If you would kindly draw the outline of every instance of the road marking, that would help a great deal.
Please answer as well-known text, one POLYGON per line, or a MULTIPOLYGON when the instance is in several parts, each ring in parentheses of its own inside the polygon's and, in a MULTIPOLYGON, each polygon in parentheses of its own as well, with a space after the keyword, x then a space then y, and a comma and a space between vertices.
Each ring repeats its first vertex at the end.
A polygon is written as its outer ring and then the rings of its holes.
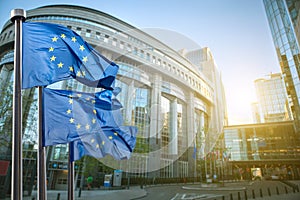
POLYGON ((210 199, 214 197, 221 197, 221 195, 211 194, 203 194, 187 193, 189 194, 183 193, 184 194, 177 193, 174 197, 169 200, 188 200, 203 199, 203 200, 208 198, 210 199))

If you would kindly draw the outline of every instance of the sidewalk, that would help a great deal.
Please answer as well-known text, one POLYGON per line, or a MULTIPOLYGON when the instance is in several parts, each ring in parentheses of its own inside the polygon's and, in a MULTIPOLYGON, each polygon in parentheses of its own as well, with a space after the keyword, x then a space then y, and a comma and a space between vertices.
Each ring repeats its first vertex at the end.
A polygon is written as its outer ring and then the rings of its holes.
MULTIPOLYGON (((110 200, 130 200, 139 198, 145 196, 147 194, 145 190, 140 188, 140 186, 131 186, 130 189, 110 190, 83 190, 81 191, 81 195, 82 196, 78 197, 79 193, 79 190, 75 191, 74 199, 77 200, 97 200, 101 199, 110 200)), ((60 200, 68 200, 67 191, 63 190, 48 190, 47 193, 47 200, 57 200, 59 195, 60 200)), ((33 198, 36 200, 37 192, 38 191, 33 191, 32 195, 31 196, 23 197, 23 200, 33 200, 33 198)))

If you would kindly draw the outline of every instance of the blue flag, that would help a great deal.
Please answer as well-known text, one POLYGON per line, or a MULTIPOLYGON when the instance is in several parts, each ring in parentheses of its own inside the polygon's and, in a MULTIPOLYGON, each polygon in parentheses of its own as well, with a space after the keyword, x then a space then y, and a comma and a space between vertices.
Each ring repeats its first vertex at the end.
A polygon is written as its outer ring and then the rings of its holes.
POLYGON ((22 88, 24 89, 36 86, 46 86, 59 81, 73 78, 86 85, 92 87, 101 87, 107 89, 112 89, 115 78, 119 68, 116 64, 108 60, 87 43, 75 32, 61 25, 37 22, 25 22, 23 25, 23 53, 22 57, 23 61, 22 70, 22 88))
POLYGON ((114 98, 113 91, 109 90, 105 90, 97 93, 91 93, 77 92, 65 90, 55 90, 47 88, 44 88, 43 97, 43 146, 47 146, 66 143, 79 139, 83 135, 88 134, 97 133, 104 128, 116 128, 123 124, 123 118, 120 109, 122 106, 118 100, 114 98))
POLYGON ((88 155, 97 158, 101 158, 109 154, 114 158, 118 160, 129 159, 132 152, 136 144, 136 140, 137 128, 132 126, 121 126, 118 128, 102 128, 99 132, 82 136, 79 140, 75 140, 74 142, 70 143, 71 147, 70 156, 70 160, 74 161, 78 160, 85 155, 88 155))
POLYGON ((193 159, 196 159, 197 158, 197 154, 196 141, 194 143, 193 155, 193 159))

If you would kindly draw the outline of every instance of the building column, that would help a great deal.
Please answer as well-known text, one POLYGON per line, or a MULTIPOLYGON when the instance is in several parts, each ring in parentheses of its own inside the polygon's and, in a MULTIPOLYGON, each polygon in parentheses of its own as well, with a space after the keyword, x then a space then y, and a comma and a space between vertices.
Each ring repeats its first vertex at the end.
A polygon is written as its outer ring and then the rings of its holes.
POLYGON ((204 130, 205 126, 205 122, 204 113, 205 112, 201 111, 200 116, 200 132, 198 133, 199 135, 199 145, 196 145, 200 147, 198 154, 198 157, 202 159, 205 155, 205 150, 204 152, 205 146, 205 132, 204 130))
POLYGON ((152 89, 151 96, 151 100, 150 121, 150 139, 154 138, 159 139, 161 138, 161 127, 162 129, 161 122, 160 112, 161 94, 161 90, 162 78, 159 74, 155 74, 153 77, 152 89))
POLYGON ((178 153, 178 133, 177 128, 178 124, 177 119, 177 98, 175 98, 171 101, 170 110, 170 116, 171 120, 170 129, 170 137, 169 135, 170 141, 168 147, 168 153, 172 155, 177 155, 178 153))
POLYGON ((13 65, 11 64, 4 64, 1 69, 0 72, 0 88, 3 88, 4 86, 4 84, 9 84, 9 80, 11 77, 13 73, 12 74, 13 65))
POLYGON ((189 177, 193 177, 196 176, 196 159, 193 158, 194 149, 194 145, 195 135, 197 131, 194 123, 195 121, 195 115, 194 100, 194 96, 193 92, 189 92, 187 95, 187 121, 186 119, 187 125, 187 132, 186 134, 187 138, 188 158, 188 175, 189 177))
POLYGON ((128 85, 128 90, 127 92, 128 96, 126 104, 124 105, 125 111, 125 118, 124 120, 125 124, 133 124, 131 123, 132 117, 132 103, 133 99, 135 96, 135 92, 134 81, 130 81, 132 82, 128 85))
POLYGON ((153 77, 152 89, 151 94, 150 120, 150 131, 149 135, 150 143, 150 151, 148 155, 148 163, 147 167, 148 167, 147 171, 151 173, 148 173, 148 177, 159 177, 160 175, 161 149, 160 150, 161 144, 161 131, 162 129, 160 105, 161 105, 161 90, 162 78, 159 74, 155 74, 153 77))

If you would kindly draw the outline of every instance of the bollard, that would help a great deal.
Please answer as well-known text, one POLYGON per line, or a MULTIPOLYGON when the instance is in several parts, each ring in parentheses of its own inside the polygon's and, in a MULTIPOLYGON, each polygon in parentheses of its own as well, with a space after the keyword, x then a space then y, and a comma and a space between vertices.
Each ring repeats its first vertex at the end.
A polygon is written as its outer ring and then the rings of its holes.
POLYGON ((241 200, 240 192, 238 192, 238 200, 241 200))
POLYGON ((225 196, 222 196, 222 200, 225 200, 225 196))
POLYGON ((60 200, 60 193, 58 193, 57 196, 57 200, 60 200))
POLYGON ((271 196, 271 193, 270 188, 267 188, 268 192, 268 195, 271 196))
POLYGON ((78 197, 81 197, 81 187, 79 188, 78 197))
POLYGON ((233 200, 233 195, 234 194, 230 193, 230 200, 233 200))
POLYGON ((288 190, 286 186, 285 185, 285 190, 286 194, 288 194, 288 190))
POLYGON ((245 189, 244 194, 245 200, 247 200, 248 199, 247 195, 247 191, 245 189))
POLYGON ((252 198, 255 199, 255 192, 253 188, 252 191, 252 198))
POLYGON ((260 187, 260 197, 263 197, 262 189, 260 187))
POLYGON ((279 194, 279 190, 277 186, 276 187, 276 192, 278 196, 279 194))

